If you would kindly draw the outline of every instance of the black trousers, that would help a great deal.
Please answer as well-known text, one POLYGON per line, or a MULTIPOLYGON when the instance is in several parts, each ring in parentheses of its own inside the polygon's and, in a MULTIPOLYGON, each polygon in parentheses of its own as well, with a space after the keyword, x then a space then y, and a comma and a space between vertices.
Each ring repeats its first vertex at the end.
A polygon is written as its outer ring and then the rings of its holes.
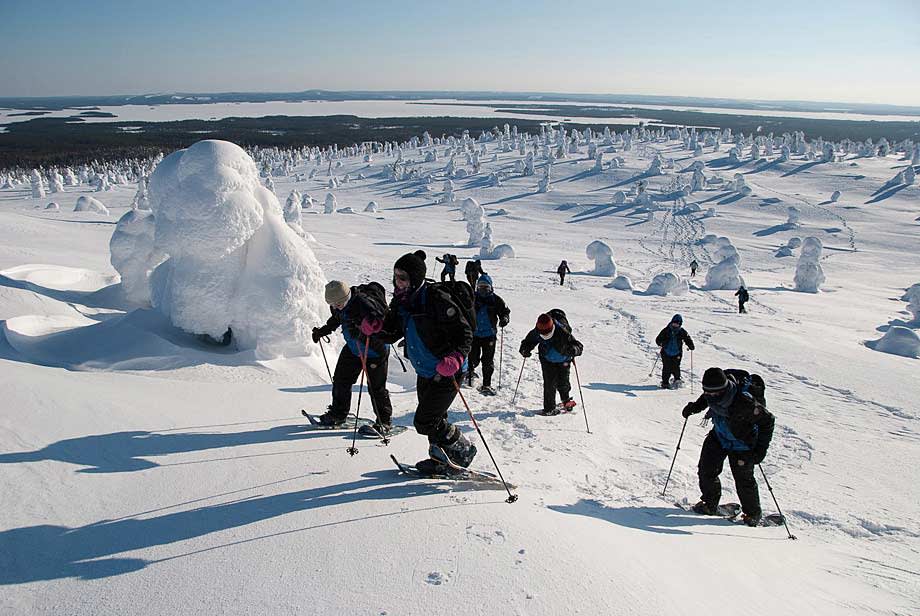
MULTIPOLYGON (((361 373, 361 359, 345 346, 340 353, 333 376, 332 399, 332 411, 336 417, 344 418, 350 410, 352 391, 352 387, 358 380, 361 373)), ((388 355, 367 359, 367 387, 370 397, 373 410, 378 419, 382 423, 390 423, 392 415, 392 409, 389 393, 386 387, 388 368, 388 355)))
POLYGON ((417 432, 428 437, 429 442, 443 447, 451 444, 456 441, 460 433, 458 429, 448 422, 448 410, 457 393, 454 379, 437 375, 432 378, 417 376, 417 389, 418 405, 415 412, 414 425, 417 432))
POLYGON ((560 363, 553 363, 540 359, 541 366, 544 384, 543 385, 544 398, 543 407, 545 412, 554 409, 556 404, 556 392, 558 391, 562 403, 569 401, 571 388, 570 379, 570 362, 560 363))
POLYGON ((680 366, 682 357, 680 355, 673 357, 662 354, 662 384, 666 386, 670 384, 670 377, 673 375, 676 381, 681 379, 680 366))
POLYGON ((445 280, 448 276, 453 283, 455 280, 455 271, 449 271, 446 269, 442 270, 440 277, 441 282, 445 282, 445 280))
POLYGON ((560 286, 564 285, 565 272, 559 272, 560 280, 560 286))
POLYGON ((762 514, 758 486, 754 476, 754 465, 751 461, 751 452, 735 452, 724 449, 714 431, 710 431, 703 443, 698 466, 699 487, 702 495, 700 499, 712 506, 717 506, 721 497, 721 485, 719 476, 723 469, 724 459, 728 458, 743 513, 757 518, 762 514))
POLYGON ((494 372, 494 359, 496 343, 496 336, 486 338, 473 337, 471 349, 468 360, 470 373, 472 373, 478 365, 482 364, 482 386, 491 386, 491 379, 494 372))
POLYGON ((746 313, 745 305, 746 301, 739 300, 739 313, 746 313))
POLYGON ((466 277, 472 289, 475 291, 476 287, 476 283, 478 279, 479 275, 474 273, 475 274, 467 274, 466 277))

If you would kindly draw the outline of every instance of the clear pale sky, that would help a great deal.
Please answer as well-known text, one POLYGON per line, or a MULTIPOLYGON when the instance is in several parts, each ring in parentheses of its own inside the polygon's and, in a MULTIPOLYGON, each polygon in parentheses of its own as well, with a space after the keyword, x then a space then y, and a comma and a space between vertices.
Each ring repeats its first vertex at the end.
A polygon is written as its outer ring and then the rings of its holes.
POLYGON ((841 0, 687 1, 665 0, 530 2, 493 0, 429 1, 159 0, 114 0, 84 1, 0 0, 0 96, 90 95, 183 92, 337 90, 486 90, 678 95, 762 99, 787 99, 920 105, 920 0, 841 0))

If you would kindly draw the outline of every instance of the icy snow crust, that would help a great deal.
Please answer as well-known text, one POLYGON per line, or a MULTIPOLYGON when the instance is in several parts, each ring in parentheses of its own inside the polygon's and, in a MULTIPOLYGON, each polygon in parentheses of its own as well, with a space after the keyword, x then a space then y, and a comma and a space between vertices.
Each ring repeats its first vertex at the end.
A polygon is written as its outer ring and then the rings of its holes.
MULTIPOLYGON (((889 183, 912 161, 896 143, 881 157, 864 143, 851 143, 824 162, 825 147, 795 137, 768 145, 766 135, 636 132, 605 135, 566 125, 566 132, 522 140, 514 128, 464 143, 422 138, 381 151, 339 150, 251 151, 213 145, 167 158, 160 178, 152 177, 156 161, 63 169, 63 193, 32 198, 31 170, 0 170, 0 257, 0 495, 0 614, 443 614, 750 615, 908 615, 920 606, 918 491, 920 359, 887 351, 907 348, 920 329, 910 309, 920 269, 920 186, 889 183), (514 246, 515 258, 482 261, 512 313, 494 381, 497 397, 462 390, 505 477, 517 485, 518 502, 508 506, 505 493, 438 481, 418 482, 399 476, 388 455, 413 463, 426 455, 427 440, 412 430, 416 378, 391 358, 388 378, 396 423, 410 428, 386 447, 358 439, 359 456, 349 457, 350 432, 308 432, 299 409, 321 414, 331 398, 321 349, 307 335, 329 315, 321 300, 323 279, 390 284, 393 261, 410 250, 426 249, 430 276, 440 273, 433 257, 450 251, 464 262, 479 257, 458 207, 469 197, 481 205, 482 236, 514 246), (762 468, 799 541, 788 541, 784 528, 752 528, 682 512, 672 502, 698 499, 696 464, 707 429, 688 421, 665 497, 660 495, 681 431, 683 406, 699 394, 699 375, 708 366, 741 367, 764 376, 778 427, 762 468), (576 413, 543 418, 540 364, 515 352, 541 311, 563 308, 586 352, 577 360, 576 413), (684 389, 658 390, 654 337, 678 312, 697 348, 683 356, 684 389), (738 315, 734 288, 708 288, 705 274, 734 255, 718 238, 727 238, 741 258, 733 267, 752 292, 747 314, 738 315), (820 239, 821 293, 794 292, 795 266, 809 237, 820 239), (149 267, 169 302, 166 312, 127 300, 128 279, 142 282, 149 267), (297 190, 314 260, 264 185, 270 176, 284 202, 297 190), (596 239, 614 249, 618 278, 595 276, 585 248, 596 239), (232 323, 236 342, 217 348, 169 320, 180 312, 218 337, 232 323), (111 214, 69 211, 80 196, 92 196, 102 175, 112 188, 100 196, 111 214), (147 201, 161 210, 128 216, 142 176, 151 179, 147 201), (470 175, 452 180, 453 201, 441 202, 450 157, 470 175), (655 278, 681 282, 682 295, 645 294, 655 278), (331 177, 337 202, 354 213, 322 215, 331 177), (550 193, 536 192, 549 158, 556 154, 550 193), (258 349, 285 346, 285 358, 266 360, 258 349), (564 258, 573 270, 561 287, 555 269, 564 258), (750 195, 728 187, 739 172, 750 195), (151 238, 164 254, 144 257, 151 238), (797 228, 788 228, 790 206, 798 210, 797 228), (657 156, 660 175, 644 176, 657 156), (644 205, 633 204, 645 179, 644 205), (773 256, 784 245, 794 258, 773 256), (63 211, 43 210, 52 198, 63 211)), ((458 397, 449 416, 479 446, 479 436, 458 397)), ((343 341, 338 332, 322 348, 333 368, 343 341)), ((722 474, 723 502, 738 501, 728 469, 722 474)), ((777 508, 757 471, 764 510, 777 508)), ((472 466, 488 470, 492 465, 483 447, 472 466)), ((372 414, 364 384, 360 414, 372 414)), ((51 190, 54 170, 45 168, 43 184, 51 190)))

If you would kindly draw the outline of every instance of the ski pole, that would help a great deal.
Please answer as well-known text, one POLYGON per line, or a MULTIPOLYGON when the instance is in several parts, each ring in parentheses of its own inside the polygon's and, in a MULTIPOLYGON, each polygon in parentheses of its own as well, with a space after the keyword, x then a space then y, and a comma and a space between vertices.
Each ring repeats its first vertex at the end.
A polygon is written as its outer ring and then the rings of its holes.
MULTIPOLYGON (((323 342, 323 338, 320 337, 319 344, 327 371, 328 375, 329 375, 330 383, 332 383, 333 379, 329 366, 324 349, 323 342)), ((328 341, 328 337, 323 337, 328 341)))
POLYGON ((402 368, 403 372, 407 372, 406 366, 400 356, 399 352, 395 350, 394 355, 400 364, 402 368))
POLYGON ((690 369, 691 391, 691 395, 695 394, 694 393, 694 388, 695 382, 693 364, 693 351, 691 348, 690 353, 690 369))
POLYGON ((590 427, 589 429, 587 414, 585 405, 577 367, 577 364, 573 356, 572 362, 575 372, 576 377, 576 381, 578 385, 579 393, 582 405, 583 412, 584 418, 585 416, 586 429, 589 434, 591 434, 590 427))
POLYGON ((524 367, 526 363, 526 357, 523 358, 522 364, 521 371, 519 375, 511 403, 513 405, 515 401, 516 397, 523 373, 524 367))
POLYGON ((788 539, 795 540, 798 538, 790 532, 786 519, 781 510, 772 488, 764 471, 763 470, 762 465, 758 464, 765 482, 777 508, 777 512, 779 513, 783 520, 784 525, 788 535, 788 539))
POLYGON ((499 371, 499 375, 498 388, 501 389, 502 384, 503 350, 504 342, 503 344, 504 336, 504 326, 500 330, 500 348, 499 371))
POLYGON ((671 474, 673 470, 674 465, 676 461, 677 454, 680 448, 680 444, 689 418, 685 418, 675 452, 666 480, 664 487, 662 491, 661 495, 664 496, 666 491, 671 474))
POLYGON ((361 356, 362 368, 361 376, 359 382, 359 393, 356 411, 356 416, 354 429, 352 446, 346 450, 352 456, 356 455, 358 451, 355 444, 360 416, 360 409, 361 399, 366 370, 366 360, 369 344, 369 335, 366 339, 364 354, 361 356))
POLYGON ((660 358, 660 353, 656 353, 655 359, 653 363, 653 365, 647 377, 651 377, 654 373, 655 369, 660 358))
POLYGON ((511 504, 518 500, 518 496, 512 493, 503 477, 499 467, 481 430, 472 412, 463 395, 459 384, 455 378, 452 378, 454 384, 463 404, 471 419, 473 424, 479 435, 495 467, 500 479, 508 494, 507 503, 511 504))

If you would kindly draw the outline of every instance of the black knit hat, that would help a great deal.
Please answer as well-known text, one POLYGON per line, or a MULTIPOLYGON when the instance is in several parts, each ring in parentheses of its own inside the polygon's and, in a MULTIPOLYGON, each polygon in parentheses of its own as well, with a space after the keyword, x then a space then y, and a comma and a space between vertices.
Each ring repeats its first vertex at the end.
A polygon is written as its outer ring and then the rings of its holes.
POLYGON ((408 253, 400 257, 394 264, 394 269, 399 269, 406 272, 409 277, 411 286, 415 288, 419 287, 424 280, 427 268, 425 263, 426 253, 420 249, 412 253, 408 253))
POLYGON ((702 380, 702 387, 705 392, 714 392, 724 390, 728 385, 728 381, 723 369, 716 367, 711 367, 705 370, 702 380))

